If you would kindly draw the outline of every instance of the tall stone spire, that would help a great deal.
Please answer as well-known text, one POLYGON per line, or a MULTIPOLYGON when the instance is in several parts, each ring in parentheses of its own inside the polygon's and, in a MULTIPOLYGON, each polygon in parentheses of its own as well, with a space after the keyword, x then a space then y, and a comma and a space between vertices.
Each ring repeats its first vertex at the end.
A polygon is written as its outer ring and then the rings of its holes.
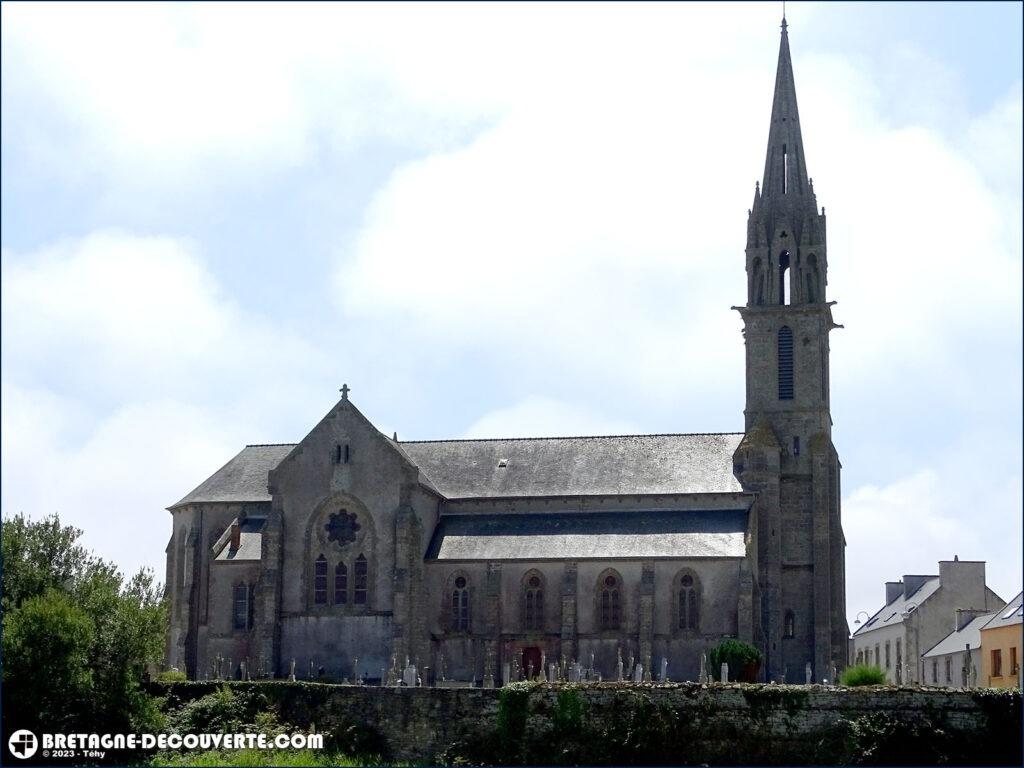
POLYGON ((791 194, 804 195, 808 189, 808 180, 797 105, 796 93, 786 20, 783 18, 779 53, 765 168, 762 184, 762 194, 769 199, 791 194))
POLYGON ((766 680, 803 681, 802 670, 810 660, 815 681, 832 677, 832 668, 842 668, 847 656, 845 601, 844 543, 840 513, 840 464, 831 439, 829 333, 836 327, 827 293, 826 216, 818 212, 804 157, 787 26, 783 20, 764 176, 748 216, 746 257, 747 303, 737 308, 743 318, 746 355, 745 436, 733 458, 734 471, 745 491, 756 493, 758 587, 761 594, 761 632, 766 680))

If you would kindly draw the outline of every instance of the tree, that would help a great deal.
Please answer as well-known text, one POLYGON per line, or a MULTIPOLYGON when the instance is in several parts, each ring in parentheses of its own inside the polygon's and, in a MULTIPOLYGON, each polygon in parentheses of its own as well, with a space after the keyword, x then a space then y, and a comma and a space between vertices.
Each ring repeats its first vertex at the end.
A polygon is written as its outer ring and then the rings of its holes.
POLYGON ((66 595, 51 588, 42 594, 25 599, 20 606, 5 615, 2 637, 4 710, 15 707, 19 716, 18 727, 44 726, 59 732, 69 726, 77 725, 83 703, 88 701, 92 693, 93 677, 88 663, 94 637, 93 624, 89 616, 66 595))
POLYGON ((114 565, 96 557, 76 543, 82 532, 74 527, 61 525, 57 515, 35 522, 20 515, 4 521, 2 533, 3 582, 3 697, 5 726, 28 727, 26 717, 55 731, 68 724, 80 729, 104 732, 155 730, 160 716, 154 701, 142 688, 147 663, 161 658, 166 624, 166 611, 161 589, 150 570, 142 570, 126 582, 114 565), (55 691, 63 703, 51 702, 48 691, 55 691), (16 713, 18 723, 7 722, 16 713))
POLYGON ((43 594, 48 589, 66 590, 81 577, 82 571, 93 559, 85 549, 75 543, 83 531, 70 526, 62 526, 56 514, 38 521, 31 521, 22 514, 4 520, 0 526, 0 539, 2 543, 2 607, 4 612, 19 605, 27 598, 43 594))

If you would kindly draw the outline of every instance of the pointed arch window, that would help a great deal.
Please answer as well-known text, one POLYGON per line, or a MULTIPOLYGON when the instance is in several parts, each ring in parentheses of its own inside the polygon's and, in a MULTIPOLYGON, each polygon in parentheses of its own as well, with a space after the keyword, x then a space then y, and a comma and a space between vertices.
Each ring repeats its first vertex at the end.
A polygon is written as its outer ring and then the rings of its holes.
MULTIPOLYGON (((778 302, 781 306, 789 303, 789 298, 788 293, 789 287, 788 283, 789 279, 790 258, 790 254, 788 250, 784 250, 780 252, 778 259, 779 263, 779 273, 778 302)), ((783 232, 782 237, 787 236, 783 232)))
POLYGON ((690 573, 684 573, 679 577, 677 598, 678 602, 678 629, 695 631, 699 628, 700 612, 700 600, 699 585, 695 577, 690 573))
POLYGON ((529 631, 538 631, 543 629, 544 623, 544 582, 540 574, 535 571, 531 571, 525 575, 523 582, 522 606, 523 628, 529 631))
POLYGON ((233 593, 233 628, 237 630, 245 630, 251 628, 250 593, 250 587, 244 583, 234 584, 233 593))
POLYGON ((752 264, 751 273, 750 302, 756 305, 762 305, 764 302, 764 285, 765 279, 763 266, 760 258, 755 258, 752 264))
POLYGON ((807 303, 816 303, 819 299, 819 291, 820 279, 816 256, 812 254, 808 257, 805 275, 805 299, 807 303))
POLYGON ((793 332, 788 326, 784 326, 778 330, 777 346, 778 356, 778 396, 780 400, 792 400, 794 396, 793 355, 793 332))
POLYGON ((314 604, 319 605, 325 605, 327 602, 327 562, 325 557, 321 554, 316 560, 314 564, 314 604))
POLYGON ((784 616, 784 630, 783 634, 784 638, 794 638, 795 634, 795 616, 793 610, 787 610, 784 616))
POLYGON ((364 555, 360 554, 357 558, 354 564, 354 580, 353 603, 357 605, 367 604, 368 570, 368 564, 364 555))
POLYGON ((334 604, 346 604, 348 600, 348 571, 347 567, 342 561, 336 565, 334 579, 334 604))
POLYGON ((452 581, 451 604, 451 626, 454 631, 468 632, 470 625, 469 585, 465 576, 459 575, 452 581))
POLYGON ((610 571, 601 576, 598 586, 599 622, 601 630, 620 630, 622 621, 622 583, 621 578, 616 572, 610 571))

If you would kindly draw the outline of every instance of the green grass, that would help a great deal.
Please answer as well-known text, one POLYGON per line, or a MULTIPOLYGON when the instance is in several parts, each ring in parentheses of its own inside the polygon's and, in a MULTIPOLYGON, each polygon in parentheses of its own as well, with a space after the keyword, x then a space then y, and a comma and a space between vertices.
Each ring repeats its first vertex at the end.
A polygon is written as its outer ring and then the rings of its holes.
POLYGON ((348 766, 381 765, 380 761, 370 760, 358 760, 353 757, 325 750, 268 750, 247 749, 243 750, 194 752, 190 753, 157 755, 149 764, 153 766, 202 766, 209 767, 232 766, 246 767, 253 766, 280 766, 284 767, 301 766, 348 766))
POLYGON ((882 685, 887 683, 885 674, 879 667, 860 664, 846 668, 840 676, 840 684, 846 686, 882 685))

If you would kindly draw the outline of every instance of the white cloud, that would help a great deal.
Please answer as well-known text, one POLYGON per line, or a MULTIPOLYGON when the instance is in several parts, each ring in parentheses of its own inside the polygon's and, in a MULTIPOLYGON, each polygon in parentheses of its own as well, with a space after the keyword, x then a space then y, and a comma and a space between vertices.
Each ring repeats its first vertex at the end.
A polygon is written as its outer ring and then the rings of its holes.
POLYGON ((873 613, 880 604, 884 582, 900 579, 904 573, 937 573, 939 559, 987 560, 986 582, 1006 600, 1020 590, 1022 524, 1020 446, 994 432, 972 431, 951 441, 931 465, 915 469, 884 485, 867 484, 853 490, 843 501, 843 525, 847 540, 847 607, 851 621, 861 609, 873 613))
MULTIPOLYGON (((202 198, 239 175, 258 186, 277 170, 303 170, 357 156, 369 146, 399 145, 409 161, 376 194, 350 247, 341 253, 333 285, 347 333, 321 350, 237 302, 207 271, 201 244, 110 230, 3 257, 4 475, 4 510, 68 508, 91 528, 109 514, 120 558, 134 563, 139 507, 153 514, 197 483, 244 441, 287 439, 320 416, 330 368, 380 377, 355 391, 381 390, 375 409, 418 397, 423 412, 440 386, 415 386, 425 370, 448 381, 455 400, 487 376, 512 389, 461 407, 482 413, 467 435, 652 430, 735 429, 742 423, 743 357, 739 318, 728 307, 743 301, 743 217, 762 167, 775 54, 776 7, 692 6, 545 8, 543 25, 516 6, 256 6, 240 14, 231 6, 62 6, 3 4, 4 117, 5 152, 24 157, 64 185, 92 174, 120 205, 133 196, 155 207, 168 187, 202 198), (154 480, 123 491, 124 503, 108 495, 135 476, 154 480), (56 460, 69 480, 50 483, 56 460)), ((902 55, 884 76, 832 54, 815 56, 795 28, 793 42, 807 157, 829 217, 830 290, 845 330, 833 334, 833 401, 840 444, 859 448, 845 511, 850 539, 850 606, 878 595, 870 532, 888 521, 902 540, 926 541, 928 548, 884 551, 885 572, 904 573, 909 552, 936 559, 975 534, 963 529, 978 488, 993 488, 974 518, 993 525, 1019 490, 1019 468, 983 460, 1019 437, 1019 425, 998 425, 1019 406, 1021 86, 976 120, 962 118, 957 78, 928 56, 902 55), (956 467, 975 417, 993 425, 969 470, 956 467), (908 83, 943 84, 915 90, 894 116, 894 83, 908 83), (964 128, 955 134, 933 122, 942 119, 964 128)), ((974 537, 1004 565, 1015 556, 974 537)))
POLYGON ((171 519, 162 511, 213 472, 246 443, 296 438, 284 430, 295 422, 312 424, 327 406, 315 393, 332 391, 325 384, 326 358, 296 337, 237 307, 213 280, 192 245, 172 238, 135 236, 124 232, 104 231, 25 254, 5 252, 2 277, 3 305, 3 514, 24 512, 33 518, 54 512, 87 531, 86 543, 127 570, 160 562, 171 519))
POLYGON ((636 426, 627 420, 615 418, 572 403, 561 402, 544 396, 529 396, 505 408, 494 410, 482 416, 465 430, 463 437, 470 438, 515 437, 546 437, 576 435, 601 435, 634 434, 639 431, 636 426))

